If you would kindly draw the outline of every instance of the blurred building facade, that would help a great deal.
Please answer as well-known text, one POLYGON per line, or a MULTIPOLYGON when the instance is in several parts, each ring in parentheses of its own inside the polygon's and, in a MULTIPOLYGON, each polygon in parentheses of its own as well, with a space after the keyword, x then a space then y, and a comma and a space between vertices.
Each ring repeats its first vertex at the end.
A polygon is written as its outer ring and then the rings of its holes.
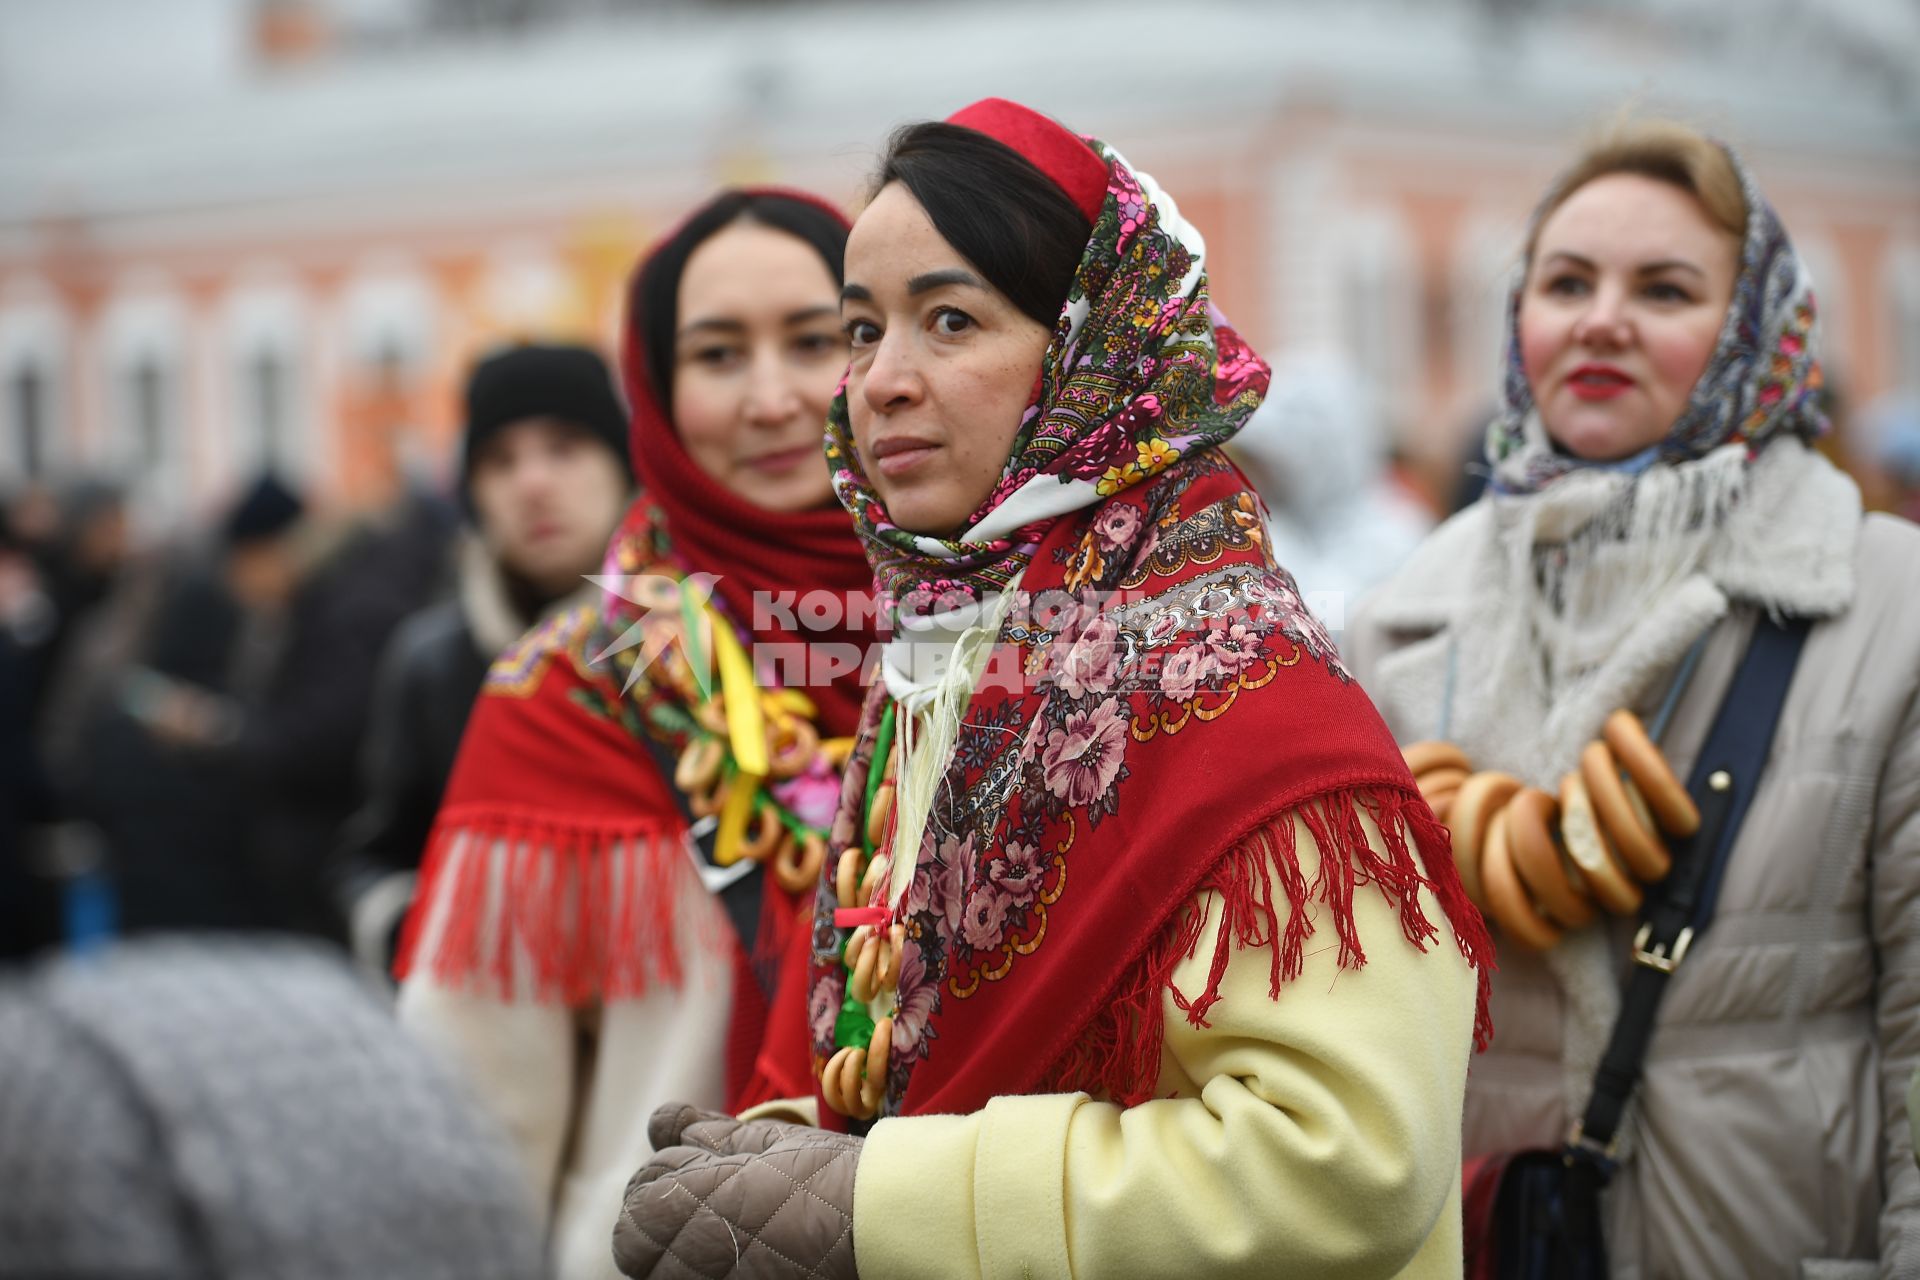
POLYGON ((1419 460, 1454 459, 1495 386, 1502 294, 1530 204, 1585 130, 1625 105, 1680 114, 1738 143, 1757 169, 1814 273, 1828 320, 1828 365, 1852 402, 1920 384, 1920 10, 1898 0, 1812 6, 1775 0, 1548 0, 1135 3, 904 5, 553 0, 15 0, 0 12, 0 486, 87 469, 128 477, 149 521, 202 513, 263 466, 348 505, 381 501, 404 470, 441 467, 457 431, 459 377, 476 352, 506 340, 560 335, 611 344, 626 271, 643 245, 720 181, 771 180, 811 187, 852 203, 889 129, 992 93, 1020 98, 1113 141, 1161 180, 1208 236, 1219 302, 1263 350, 1333 347, 1349 357, 1384 404, 1402 451, 1419 460))

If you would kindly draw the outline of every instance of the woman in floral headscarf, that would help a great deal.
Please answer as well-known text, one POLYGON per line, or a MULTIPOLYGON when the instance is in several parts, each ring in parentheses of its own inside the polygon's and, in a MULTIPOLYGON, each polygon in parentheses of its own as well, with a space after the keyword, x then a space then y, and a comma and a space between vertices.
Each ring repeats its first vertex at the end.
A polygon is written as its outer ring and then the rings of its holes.
POLYGON ((1667 985, 1603 1202, 1606 1245, 1615 1274, 1642 1276, 1895 1275, 1920 1270, 1920 1186, 1902 1103, 1920 1046, 1920 533, 1903 521, 1863 514, 1856 486, 1808 445, 1819 431, 1813 292, 1779 222, 1742 164, 1725 147, 1678 125, 1640 121, 1604 137, 1554 185, 1536 216, 1512 299, 1504 409, 1489 433, 1490 494, 1437 531, 1404 571, 1360 610, 1348 635, 1356 669, 1402 740, 1447 739, 1482 773, 1456 793, 1456 805, 1493 787, 1517 798, 1489 823, 1455 823, 1455 853, 1497 927, 1496 1045, 1474 1071, 1464 1141, 1469 1158, 1561 1143, 1587 1107, 1635 954, 1636 907, 1666 870, 1663 843, 1645 836, 1674 817, 1604 802, 1642 781, 1689 777, 1758 619, 1811 619, 1759 784, 1730 852, 1710 929, 1694 938, 1667 985), (1522 820, 1539 835, 1554 813, 1583 878, 1550 883, 1554 860, 1524 863, 1513 835, 1522 820), (1558 890, 1583 883, 1597 903, 1558 890), (1625 783, 1616 766, 1642 750, 1625 783), (1622 711, 1648 717, 1637 736, 1622 711))
POLYGON ((843 310, 854 355, 827 444, 839 492, 866 541, 895 632, 859 730, 814 923, 810 1024, 820 1129, 668 1111, 655 1116, 656 1156, 631 1185, 615 1252, 628 1274, 704 1274, 937 1275, 1457 1275, 1461 1260, 1456 1115, 1480 1016, 1487 938, 1453 870, 1446 840, 1381 722, 1264 544, 1258 503, 1218 447, 1241 427, 1264 391, 1268 370, 1209 303, 1202 240, 1163 191, 1114 152, 1018 105, 992 99, 896 136, 850 242, 843 310))

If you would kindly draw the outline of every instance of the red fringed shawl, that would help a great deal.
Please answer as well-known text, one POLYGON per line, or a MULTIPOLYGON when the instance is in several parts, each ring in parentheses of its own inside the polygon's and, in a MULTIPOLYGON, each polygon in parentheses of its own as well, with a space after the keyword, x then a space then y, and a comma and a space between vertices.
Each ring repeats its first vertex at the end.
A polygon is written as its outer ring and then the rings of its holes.
MULTIPOLYGON (((445 985, 579 1006, 681 988, 686 957, 699 950, 724 957, 734 974, 724 1070, 727 1105, 740 1108, 807 1088, 805 1055, 792 1051, 792 1030, 776 1041, 790 1046, 787 1057, 765 1051, 769 1007, 743 948, 718 907, 691 917, 681 909, 694 878, 685 825, 665 777, 637 736, 652 687, 643 683, 622 698, 619 675, 589 662, 603 638, 591 608, 560 614, 523 638, 494 664, 473 711, 429 846, 395 970, 399 979, 422 969, 445 985), (503 844, 505 862, 486 854, 503 844)), ((799 1005, 808 901, 785 893, 769 877, 751 955, 781 972, 774 996, 799 1005)))
MULTIPOLYGON (((884 1114, 976 1111, 995 1095, 1080 1088, 1129 1105, 1152 1096, 1161 1062, 1161 1001, 1180 959, 1212 947, 1209 985, 1174 997, 1194 1025, 1204 1025, 1233 948, 1270 950, 1273 999, 1300 970, 1308 935, 1331 928, 1343 967, 1366 963, 1351 911, 1355 893, 1380 892, 1396 905, 1407 945, 1456 946, 1480 971, 1476 1039, 1485 1044, 1491 944, 1456 875, 1446 831, 1419 796, 1392 737, 1265 546, 1256 501, 1233 466, 1209 450, 1053 526, 1033 556, 994 658, 968 708, 901 914, 907 929, 884 1114), (1292 846, 1296 814, 1321 849, 1318 871, 1309 882, 1292 846), (1190 907, 1204 889, 1221 894, 1225 918, 1211 939, 1190 907), (1413 891, 1424 884, 1447 919, 1429 921, 1413 891), (1385 849, 1371 848, 1361 815, 1373 818, 1385 849)), ((846 980, 828 886, 816 907, 809 1033, 816 1062, 831 1054, 846 980)), ((846 794, 859 795, 883 694, 870 699, 846 794)), ((854 805, 844 805, 833 848, 851 839, 854 805)))

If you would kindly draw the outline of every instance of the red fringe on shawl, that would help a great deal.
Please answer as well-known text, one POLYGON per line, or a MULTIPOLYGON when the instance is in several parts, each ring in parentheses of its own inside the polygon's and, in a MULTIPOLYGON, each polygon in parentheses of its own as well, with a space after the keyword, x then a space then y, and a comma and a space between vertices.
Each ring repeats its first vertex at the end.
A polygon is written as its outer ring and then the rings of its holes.
POLYGON ((1285 811, 1230 847, 1201 881, 1197 891, 1217 893, 1224 907, 1215 934, 1207 985, 1193 998, 1173 987, 1175 968, 1198 953, 1205 921, 1191 901, 1117 982, 1093 1021, 1045 1074, 1039 1092, 1085 1091, 1128 1107, 1150 1100, 1160 1072, 1164 1034, 1162 995, 1168 991, 1193 1026, 1205 1027, 1233 951, 1256 946, 1271 949, 1270 998, 1302 972, 1305 943, 1315 928, 1308 911, 1316 902, 1325 907, 1338 937, 1340 968, 1361 969, 1367 960, 1352 914, 1355 888, 1372 884, 1396 904, 1405 939, 1424 952, 1440 931, 1423 913, 1416 889, 1434 894, 1464 956, 1477 969, 1478 989, 1474 1031, 1476 1048, 1484 1049, 1493 1035, 1488 1003, 1495 954, 1482 917, 1466 897, 1453 864, 1449 833, 1416 793, 1336 790, 1285 811), (1297 814, 1321 850, 1319 873, 1310 887, 1299 865, 1292 818, 1297 814), (1370 845, 1361 812, 1374 819, 1386 845, 1384 857, 1370 845), (1429 872, 1423 877, 1406 840, 1409 831, 1429 872), (1287 906, 1284 926, 1274 893, 1276 875, 1287 906))
POLYGON ((578 1005, 594 999, 639 997, 657 982, 678 988, 684 976, 675 916, 685 870, 678 829, 656 818, 595 823, 475 806, 443 810, 432 836, 415 899, 403 932, 394 976, 403 979, 422 966, 443 984, 466 988, 477 984, 507 1000, 515 996, 517 946, 530 956, 535 997, 578 1005), (424 950, 431 920, 442 922, 429 953, 424 950))

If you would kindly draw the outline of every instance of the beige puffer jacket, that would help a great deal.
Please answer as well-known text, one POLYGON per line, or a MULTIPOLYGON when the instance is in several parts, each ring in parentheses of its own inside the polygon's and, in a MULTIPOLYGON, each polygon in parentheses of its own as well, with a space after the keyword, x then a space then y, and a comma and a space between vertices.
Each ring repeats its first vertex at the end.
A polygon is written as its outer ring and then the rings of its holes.
MULTIPOLYGON (((1757 461, 1748 500, 1730 518, 1706 563, 1612 667, 1612 702, 1650 716, 1694 637, 1712 631, 1662 745, 1679 776, 1688 776, 1762 605, 1818 617, 1796 669, 1762 783, 1736 842, 1712 928, 1694 944, 1667 989, 1605 1211, 1613 1274, 1633 1280, 1687 1277, 1920 1276, 1920 1188, 1906 1115, 1906 1090, 1920 1056, 1920 528, 1885 516, 1861 518, 1857 490, 1818 455, 1785 441, 1757 461)), ((1468 1155, 1560 1143, 1585 1102, 1630 963, 1631 920, 1578 932, 1542 958, 1502 944, 1494 987, 1495 1042, 1470 1075, 1464 1151, 1468 1155)), ((1494 521, 1484 501, 1439 529, 1404 571, 1357 610, 1345 644, 1357 674, 1403 743, 1435 735, 1447 689, 1474 658, 1447 655, 1471 610, 1501 609, 1500 599, 1465 599, 1468 581, 1484 583, 1494 521)), ((1450 719, 1477 768, 1502 768, 1550 788, 1574 759, 1516 755, 1502 740, 1527 741, 1526 731, 1494 714, 1450 719)))

